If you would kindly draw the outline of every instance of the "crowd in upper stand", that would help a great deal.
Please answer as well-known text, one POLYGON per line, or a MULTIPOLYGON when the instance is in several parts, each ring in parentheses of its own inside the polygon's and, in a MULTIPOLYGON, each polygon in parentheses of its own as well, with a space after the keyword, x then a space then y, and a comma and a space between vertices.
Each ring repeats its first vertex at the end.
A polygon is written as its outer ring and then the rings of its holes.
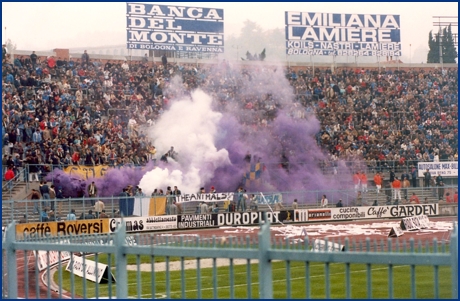
POLYGON ((141 129, 153 125, 175 98, 199 87, 213 96, 216 110, 223 110, 231 103, 248 113, 239 115, 241 123, 252 129, 269 124, 283 105, 295 120, 314 113, 321 122, 321 129, 316 136, 317 143, 330 155, 330 165, 339 159, 350 161, 360 158, 366 160, 370 169, 386 167, 414 165, 417 161, 458 160, 458 78, 457 69, 414 68, 409 70, 352 68, 311 68, 307 67, 285 68, 285 77, 293 89, 294 101, 289 104, 268 94, 249 95, 242 93, 251 87, 250 79, 255 73, 267 71, 260 65, 235 68, 225 61, 215 64, 193 64, 171 63, 165 57, 155 65, 146 57, 138 61, 107 60, 93 59, 85 53, 81 58, 40 58, 34 52, 29 56, 16 56, 13 61, 3 50, 2 65, 2 114, 3 166, 13 165, 16 170, 25 164, 32 164, 44 169, 51 165, 143 165, 152 159, 160 158, 167 150, 157 150, 141 129), (180 88, 172 84, 177 76, 183 80, 180 88))

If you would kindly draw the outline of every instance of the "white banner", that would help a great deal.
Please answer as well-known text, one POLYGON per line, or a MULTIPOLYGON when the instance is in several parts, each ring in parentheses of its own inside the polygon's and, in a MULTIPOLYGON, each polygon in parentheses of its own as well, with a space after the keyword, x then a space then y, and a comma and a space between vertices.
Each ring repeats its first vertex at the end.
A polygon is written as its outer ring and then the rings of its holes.
POLYGON ((458 162, 456 161, 446 161, 442 162, 419 162, 418 165, 418 177, 420 178, 424 178, 424 174, 428 168, 432 178, 433 177, 436 176, 441 175, 444 177, 458 177, 458 162))
POLYGON ((233 201, 234 196, 234 192, 228 192, 226 193, 216 193, 194 194, 186 194, 180 195, 175 197, 176 202, 180 203, 191 202, 214 202, 233 201))
POLYGON ((400 223, 401 229, 410 231, 415 230, 427 228, 428 226, 429 221, 427 216, 425 215, 418 215, 420 216, 415 216, 407 217, 403 218, 400 223))
MULTIPOLYGON (((80 277, 86 277, 86 279, 100 284, 102 279, 108 280, 108 276, 109 270, 107 265, 100 263, 96 263, 96 262, 85 258, 84 262, 82 257, 74 256, 72 261, 71 259, 68 264, 66 268, 67 271, 72 272, 76 275, 80 277), (95 277, 97 273, 97 278, 95 277)), ((115 279, 112 273, 112 280, 114 283, 115 279)))
POLYGON ((329 251, 327 252, 336 251, 344 251, 345 249, 345 247, 344 246, 337 243, 332 242, 318 239, 317 238, 314 242, 312 249, 312 251, 316 252, 319 251, 329 251), (326 247, 327 244, 327 249, 326 247))
POLYGON ((126 224, 126 232, 134 232, 151 231, 160 230, 177 229, 177 215, 165 215, 163 216, 151 216, 122 218, 111 218, 109 222, 109 228, 111 233, 115 232, 116 228, 123 220, 126 224))
POLYGON ((70 252, 66 251, 61 251, 60 254, 60 258, 59 256, 59 252, 57 251, 49 251, 49 263, 48 260, 48 252, 43 250, 37 250, 39 251, 34 251, 34 254, 37 260, 38 264, 39 271, 45 270, 48 266, 52 266, 59 263, 61 260, 61 262, 67 260, 71 258, 71 256, 70 252))

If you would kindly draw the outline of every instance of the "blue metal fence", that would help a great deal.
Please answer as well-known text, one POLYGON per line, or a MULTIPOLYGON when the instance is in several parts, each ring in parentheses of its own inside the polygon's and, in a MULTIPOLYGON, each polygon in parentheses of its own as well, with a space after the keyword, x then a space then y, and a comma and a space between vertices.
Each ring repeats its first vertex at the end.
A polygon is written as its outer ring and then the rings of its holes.
POLYGON ((326 240, 326 248, 314 248, 315 243, 305 238, 295 243, 286 238, 283 242, 276 241, 270 233, 270 223, 261 224, 257 238, 219 240, 215 237, 192 237, 184 235, 179 237, 149 233, 135 235, 127 239, 123 224, 114 234, 61 237, 29 240, 16 240, 15 223, 11 223, 3 236, 2 250, 4 262, 2 274, 2 298, 74 298, 78 297, 113 298, 153 298, 161 296, 167 298, 191 298, 189 291, 193 291, 193 298, 300 298, 293 282, 303 281, 301 298, 317 297, 317 288, 313 286, 313 278, 317 278, 317 263, 323 264, 324 268, 321 275, 324 298, 337 297, 334 289, 338 284, 333 282, 335 264, 342 265, 344 282, 339 284, 344 292, 342 298, 351 298, 360 290, 360 298, 383 298, 395 298, 395 287, 401 280, 399 267, 404 266, 410 271, 402 276, 408 284, 406 292, 410 292, 410 298, 425 298, 430 296, 422 295, 416 290, 429 284, 417 284, 418 268, 422 266, 432 267, 432 298, 458 298, 458 228, 455 222, 448 246, 444 241, 440 244, 435 240, 426 243, 389 239, 378 242, 367 239, 362 243, 348 240, 333 242, 326 240), (92 259, 82 256, 83 266, 88 266, 94 258, 96 280, 101 270, 96 269, 101 263, 100 258, 108 253, 107 270, 114 272, 106 275, 107 284, 89 282, 90 273, 83 273, 81 281, 71 266, 70 283, 63 281, 65 263, 60 256, 65 252, 70 252, 70 256, 78 254, 95 254, 92 259), (387 273, 388 283, 376 283, 372 280, 375 265, 382 265, 387 273), (365 285, 361 287, 355 284, 356 276, 351 277, 353 264, 362 264, 366 267, 358 272, 366 274, 361 278, 365 285), (225 284, 220 277, 223 271, 217 269, 217 259, 228 259, 225 284), (185 261, 191 258, 194 263, 194 275, 186 274, 185 261), (141 272, 141 259, 149 258, 150 272, 141 272), (134 272, 128 272, 128 256, 135 256, 134 272), (235 262, 239 259, 245 263, 240 277, 237 273, 235 262), (31 251, 45 250, 40 264, 37 257, 30 256, 31 251), (282 279, 275 271, 274 264, 284 263, 282 279), (178 272, 173 272, 170 266, 175 259, 179 258, 180 266, 178 272), (302 276, 294 276, 294 263, 301 264, 302 276), (163 258, 165 269, 161 272, 155 264, 157 258, 163 258), (201 265, 205 258, 213 261, 208 269, 201 265), (451 268, 450 275, 440 274, 440 268, 451 268), (337 242, 341 251, 327 248, 337 242), (53 277, 53 269, 59 275, 53 277), (41 265, 46 266, 39 271, 41 265))

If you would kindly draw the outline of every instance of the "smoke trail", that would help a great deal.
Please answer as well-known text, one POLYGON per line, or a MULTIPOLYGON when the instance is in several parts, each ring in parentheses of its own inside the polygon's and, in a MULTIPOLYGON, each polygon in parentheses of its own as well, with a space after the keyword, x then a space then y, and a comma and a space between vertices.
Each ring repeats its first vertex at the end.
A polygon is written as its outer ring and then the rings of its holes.
POLYGON ((185 96, 173 102, 169 110, 163 114, 149 135, 158 150, 163 154, 172 147, 177 154, 176 159, 168 158, 170 163, 145 174, 138 185, 147 193, 151 193, 156 188, 162 189, 175 185, 185 192, 194 193, 198 191, 200 187, 208 183, 213 176, 216 169, 230 164, 227 149, 216 149, 215 142, 218 129, 217 125, 222 117, 222 113, 214 112, 211 108, 212 98, 200 90, 195 90, 189 98, 185 96))
MULTIPOLYGON (((196 193, 200 187, 205 187, 207 191, 211 185, 221 192, 235 191, 239 185, 243 185, 246 174, 255 163, 260 162, 264 167, 260 177, 257 181, 246 181, 245 188, 248 192, 275 192, 297 191, 296 195, 301 203, 316 203, 317 194, 308 193, 312 190, 325 191, 351 188, 351 174, 345 172, 336 177, 325 176, 318 163, 328 157, 317 144, 315 135, 320 129, 320 122, 313 113, 308 113, 305 108, 295 101, 294 91, 285 76, 284 67, 280 66, 267 67, 260 63, 247 68, 238 66, 224 67, 220 64, 212 69, 197 70, 211 81, 207 86, 208 91, 195 90, 188 96, 180 77, 173 77, 164 92, 170 100, 170 108, 164 112, 148 134, 158 151, 158 158, 165 153, 173 146, 177 154, 177 160, 169 158, 167 163, 160 163, 157 168, 148 167, 143 169, 122 169, 108 172, 104 178, 94 179, 102 195, 118 194, 127 184, 140 186, 146 194, 150 194, 156 188, 165 190, 167 186, 178 186, 183 193, 196 193), (248 151, 251 155, 251 162, 247 163, 244 158, 248 151), (350 186, 339 181, 344 178, 350 186)), ((75 179, 64 179, 67 175, 59 174, 59 180, 72 189, 81 184, 75 179)), ((329 200, 339 196, 340 192, 328 194, 329 200)), ((282 203, 287 204, 292 203, 292 195, 282 203)), ((341 161, 338 166, 345 166, 341 161)))

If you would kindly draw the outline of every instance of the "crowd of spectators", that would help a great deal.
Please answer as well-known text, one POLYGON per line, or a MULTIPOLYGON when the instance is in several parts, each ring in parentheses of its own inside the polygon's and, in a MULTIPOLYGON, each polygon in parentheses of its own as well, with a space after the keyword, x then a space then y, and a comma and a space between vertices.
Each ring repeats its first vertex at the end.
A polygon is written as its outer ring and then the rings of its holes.
MULTIPOLYGON (((14 165, 15 171, 25 164, 35 165, 42 169, 75 164, 90 165, 106 164, 113 165, 143 165, 157 156, 154 145, 140 128, 154 126, 155 122, 168 107, 171 99, 199 87, 211 94, 216 101, 216 110, 223 109, 230 103, 255 113, 249 118, 240 115, 241 122, 250 127, 265 126, 272 120, 284 102, 270 94, 241 97, 243 89, 251 88, 249 79, 254 72, 260 72, 260 66, 233 69, 225 60, 218 67, 208 64, 197 65, 167 62, 164 57, 161 64, 153 64, 145 58, 139 61, 107 60, 93 59, 86 53, 80 58, 67 59, 50 57, 41 59, 35 55, 15 57, 13 61, 3 51, 2 64, 2 109, 3 165, 14 165), (177 75, 183 79, 180 90, 167 88, 177 75)), ((285 75, 295 93, 295 101, 286 108, 293 118, 304 118, 313 112, 321 122, 321 131, 316 134, 317 143, 330 155, 329 165, 340 159, 350 161, 363 158, 371 168, 379 169, 394 164, 407 167, 419 161, 458 160, 458 69, 413 69, 405 71, 380 69, 318 68, 286 68, 285 75)))
POLYGON ((317 70, 314 75, 310 70, 290 73, 289 78, 299 97, 300 102, 313 110, 320 120, 322 129, 316 136, 318 143, 330 152, 332 160, 343 159, 347 161, 357 161, 354 159, 365 159, 369 168, 379 171, 385 168, 391 168, 416 166, 418 161, 458 161, 458 69, 412 69, 407 71, 387 70, 383 67, 381 71, 361 68, 354 69, 340 69, 333 73, 329 70, 317 70))

